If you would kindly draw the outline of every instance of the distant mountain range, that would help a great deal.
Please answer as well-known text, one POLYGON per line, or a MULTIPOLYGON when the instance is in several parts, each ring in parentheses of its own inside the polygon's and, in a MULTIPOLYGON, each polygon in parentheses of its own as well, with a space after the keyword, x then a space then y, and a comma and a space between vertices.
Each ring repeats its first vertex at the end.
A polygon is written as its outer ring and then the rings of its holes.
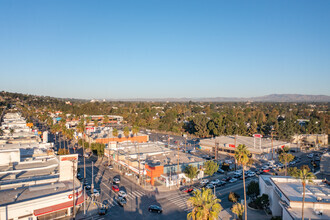
POLYGON ((224 97, 202 98, 141 98, 133 99, 135 98, 129 99, 109 99, 106 101, 136 101, 159 102, 187 102, 191 101, 196 102, 249 102, 330 102, 330 96, 324 95, 311 95, 291 94, 273 94, 264 96, 256 97, 245 98, 229 97, 224 97))

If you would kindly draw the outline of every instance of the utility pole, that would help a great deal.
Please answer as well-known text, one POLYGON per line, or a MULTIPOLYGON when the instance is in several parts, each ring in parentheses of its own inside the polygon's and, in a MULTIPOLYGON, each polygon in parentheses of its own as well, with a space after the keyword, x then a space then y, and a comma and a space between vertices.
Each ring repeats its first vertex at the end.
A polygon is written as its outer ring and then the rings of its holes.
POLYGON ((186 146, 187 138, 185 136, 185 154, 187 151, 186 146))
POLYGON ((271 131, 271 141, 272 155, 272 162, 274 160, 273 155, 273 131, 271 131))
POLYGON ((75 165, 74 167, 75 160, 71 160, 72 162, 73 176, 73 219, 75 219, 75 165))
POLYGON ((138 145, 138 163, 139 177, 139 183, 141 186, 141 179, 140 166, 140 156, 139 147, 139 143, 138 145))
MULTIPOLYGON (((237 140, 237 135, 235 135, 235 143, 234 141, 235 148, 236 150, 236 146, 237 142, 236 144, 237 140)), ((237 170, 236 163, 236 159, 234 155, 235 167, 235 172, 237 170)))
POLYGON ((177 185, 179 188, 179 166, 180 168, 179 163, 179 145, 177 142, 177 153, 178 159, 177 164, 178 162, 177 167, 177 185))
POLYGON ((92 162, 92 178, 91 191, 93 195, 94 191, 94 178, 93 175, 94 177, 93 169, 94 171, 93 166, 94 168, 94 162, 92 162))

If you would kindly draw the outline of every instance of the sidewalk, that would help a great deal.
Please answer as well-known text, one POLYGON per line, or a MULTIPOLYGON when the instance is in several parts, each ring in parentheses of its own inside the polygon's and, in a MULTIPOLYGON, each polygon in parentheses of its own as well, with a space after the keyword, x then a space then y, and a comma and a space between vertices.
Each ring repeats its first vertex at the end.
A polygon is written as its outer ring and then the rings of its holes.
POLYGON ((82 219, 87 218, 91 216, 94 216, 98 214, 98 205, 96 203, 92 202, 92 200, 89 196, 88 199, 86 201, 86 215, 84 215, 84 206, 82 205, 77 211, 76 215, 76 219, 82 219))

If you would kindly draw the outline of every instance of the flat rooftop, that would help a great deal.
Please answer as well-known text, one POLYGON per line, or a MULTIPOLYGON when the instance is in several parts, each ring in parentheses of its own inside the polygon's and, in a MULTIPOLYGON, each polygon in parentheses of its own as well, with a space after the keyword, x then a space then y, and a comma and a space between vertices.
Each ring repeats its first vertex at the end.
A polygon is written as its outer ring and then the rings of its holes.
MULTIPOLYGON (((272 177, 270 178, 288 199, 293 202, 293 201, 298 202, 302 202, 303 190, 302 184, 301 184, 300 180, 292 178, 293 177, 272 177)), ((306 184, 305 195, 305 202, 319 202, 318 199, 322 199, 321 202, 324 203, 329 203, 330 205, 330 187, 322 182, 322 180, 316 180, 313 180, 313 183, 308 183, 306 184)))
MULTIPOLYGON (((219 137, 203 139, 200 140, 200 144, 201 146, 214 147, 216 143, 217 143, 219 147, 224 147, 229 148, 229 144, 234 145, 235 143, 235 136, 217 136, 219 137)), ((260 151, 260 138, 249 137, 243 136, 236 136, 236 146, 243 144, 248 147, 250 151, 260 151)), ((267 150, 271 149, 272 145, 271 140, 270 138, 261 138, 261 149, 263 150, 267 150)), ((273 145, 274 149, 286 144, 289 144, 286 142, 274 140, 273 141, 273 145)))
POLYGON ((171 151, 171 150, 165 147, 165 144, 158 142, 151 142, 149 143, 127 144, 126 143, 122 144, 118 144, 119 153, 122 155, 133 156, 133 157, 139 153, 141 157, 142 156, 153 155, 157 154, 161 154, 166 153, 171 151))
POLYGON ((206 160, 199 157, 189 154, 172 150, 168 152, 163 154, 160 154, 152 156, 148 156, 145 161, 145 163, 151 166, 157 166, 161 165, 162 166, 166 166, 177 165, 179 158, 179 164, 183 164, 196 163, 204 162, 206 160))
MULTIPOLYGON (((26 201, 39 198, 46 197, 50 196, 69 191, 72 191, 73 187, 72 181, 62 181, 64 182, 59 182, 43 184, 17 188, 18 189, 12 189, 0 190, 0 206, 15 203, 26 201)), ((75 188, 77 189, 82 186, 81 185, 80 180, 79 182, 76 178, 75 183, 75 188)))

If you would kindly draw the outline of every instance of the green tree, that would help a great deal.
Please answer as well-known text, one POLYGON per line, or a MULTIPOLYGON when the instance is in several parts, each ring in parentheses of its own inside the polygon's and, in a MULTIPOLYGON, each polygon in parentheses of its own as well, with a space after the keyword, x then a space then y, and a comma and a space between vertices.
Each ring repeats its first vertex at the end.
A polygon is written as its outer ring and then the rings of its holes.
POLYGON ((228 196, 228 200, 233 203, 237 203, 237 202, 240 197, 239 195, 234 192, 230 192, 228 196))
POLYGON ((247 212, 246 195, 245 178, 245 166, 248 164, 249 160, 250 153, 246 146, 241 144, 236 148, 235 153, 235 158, 237 162, 237 164, 242 166, 243 180, 244 198, 244 206, 245 210, 244 215, 245 213, 245 218, 243 219, 247 220, 247 212))
POLYGON ((221 200, 216 197, 212 192, 210 189, 203 189, 202 191, 198 190, 194 192, 194 196, 188 199, 188 202, 194 206, 193 210, 189 213, 187 215, 187 219, 198 220, 206 220, 217 219, 219 214, 222 209, 221 205, 220 204, 221 200))
POLYGON ((115 127, 112 132, 113 137, 118 137, 118 131, 115 127))
POLYGON ((186 166, 184 172, 191 181, 192 183, 193 181, 193 179, 197 176, 199 172, 197 167, 191 165, 187 165, 189 166, 186 166))
POLYGON ((204 171, 206 175, 212 176, 216 171, 217 173, 217 171, 219 167, 219 166, 216 162, 209 160, 210 161, 206 161, 204 167, 205 167, 205 171, 204 171))
POLYGON ((248 186, 247 189, 247 195, 248 195, 253 198, 256 198, 257 194, 258 196, 260 192, 259 185, 259 183, 255 181, 251 181, 248 186))
POLYGON ((240 203, 235 203, 232 208, 233 209, 231 209, 234 214, 236 214, 239 220, 242 220, 243 215, 244 211, 244 206, 240 203))
POLYGON ((98 125, 98 120, 95 119, 94 122, 94 126, 97 127, 98 125))
POLYGON ((300 180, 302 184, 303 188, 303 192, 302 207, 302 219, 304 219, 304 210, 305 196, 306 184, 309 183, 313 182, 314 177, 315 178, 314 174, 307 169, 305 168, 304 168, 297 171, 294 177, 300 180))
POLYGON ((109 118, 107 114, 105 117, 104 115, 103 122, 106 126, 109 122, 109 118))
POLYGON ((279 156, 279 158, 280 162, 284 164, 285 166, 285 176, 287 176, 287 171, 288 163, 294 160, 294 156, 291 154, 287 153, 283 152, 285 153, 281 153, 279 156))
POLYGON ((125 137, 128 139, 129 135, 130 132, 128 127, 125 127, 123 131, 125 137))

